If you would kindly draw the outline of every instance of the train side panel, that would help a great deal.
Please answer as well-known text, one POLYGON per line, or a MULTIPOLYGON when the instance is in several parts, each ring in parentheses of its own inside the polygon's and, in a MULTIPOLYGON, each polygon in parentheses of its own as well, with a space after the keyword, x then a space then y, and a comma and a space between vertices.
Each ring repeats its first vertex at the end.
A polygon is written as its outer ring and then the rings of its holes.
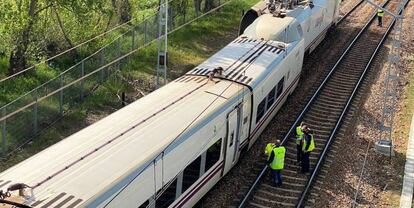
MULTIPOLYGON (((195 205, 238 161, 241 144, 247 139, 248 134, 242 132, 248 132, 249 122, 242 122, 249 120, 250 110, 250 94, 247 89, 236 98, 236 102, 229 102, 231 103, 219 117, 211 121, 193 136, 197 141, 194 145, 190 145, 186 147, 181 147, 173 151, 177 151, 177 157, 181 157, 192 158, 187 153, 189 148, 202 149, 200 157, 199 155, 201 166, 200 176, 185 192, 182 188, 182 194, 177 194, 177 199, 170 207, 191 207, 195 205), (240 122, 240 126, 237 130, 238 132, 231 138, 228 126, 230 112, 239 109, 240 122), (209 156, 211 145, 221 143, 220 154, 220 159, 212 165, 211 164, 209 156), (209 145, 203 146, 203 141, 207 139, 207 135, 212 133, 214 139, 209 145)), ((182 180, 185 185, 185 168, 184 172, 178 176, 178 181, 182 180)), ((172 157, 170 162, 175 162, 174 157, 172 157)))
MULTIPOLYGON (((201 199, 227 172, 233 166, 237 163, 241 146, 247 139, 250 120, 251 93, 248 89, 242 86, 243 90, 221 107, 220 110, 209 115, 204 115, 205 118, 202 124, 196 125, 186 131, 185 136, 189 137, 167 150, 164 156, 157 158, 156 165, 150 163, 147 167, 138 177, 133 179, 129 185, 114 197, 107 198, 115 198, 106 207, 130 207, 145 206, 153 207, 157 206, 184 207, 191 207, 201 199), (238 108, 240 125, 237 129, 237 133, 234 137, 230 137, 228 126, 228 114, 238 108), (154 200, 155 193, 160 195, 156 202, 154 200)), ((106 200, 104 204, 109 203, 106 200)))
POLYGON ((300 40, 290 48, 288 54, 279 65, 273 66, 272 72, 254 90, 253 126, 254 128, 251 135, 250 146, 255 142, 262 132, 284 103, 289 95, 295 88, 299 79, 303 61, 304 40, 300 40), (269 101, 273 90, 275 90, 276 96, 275 94, 276 100, 269 106, 269 101), (282 91, 278 92, 278 87, 282 87, 282 91), (260 113, 262 108, 264 108, 264 113, 260 113))
POLYGON ((155 172, 155 164, 150 164, 143 170, 137 170, 137 172, 142 172, 133 180, 131 180, 131 184, 127 186, 124 190, 111 196, 106 196, 104 193, 101 197, 108 199, 102 203, 98 205, 93 203, 88 203, 87 207, 93 208, 96 207, 105 207, 109 208, 126 207, 124 208, 131 207, 138 207, 136 206, 143 203, 153 195, 153 191, 155 186, 155 182, 154 177, 159 173, 155 172))
POLYGON ((226 130, 225 126, 226 118, 226 111, 219 116, 207 124, 184 143, 177 148, 173 150, 169 156, 164 159, 165 163, 167 164, 164 171, 170 175, 170 177, 181 171, 174 169, 171 165, 179 163, 183 172, 178 173, 176 185, 178 188, 174 201, 171 207, 189 207, 198 201, 200 196, 207 187, 213 186, 221 177, 221 171, 223 166, 224 156, 225 140, 226 130), (214 160, 210 158, 208 149, 219 142, 219 149, 214 150, 220 152, 219 157, 214 160))

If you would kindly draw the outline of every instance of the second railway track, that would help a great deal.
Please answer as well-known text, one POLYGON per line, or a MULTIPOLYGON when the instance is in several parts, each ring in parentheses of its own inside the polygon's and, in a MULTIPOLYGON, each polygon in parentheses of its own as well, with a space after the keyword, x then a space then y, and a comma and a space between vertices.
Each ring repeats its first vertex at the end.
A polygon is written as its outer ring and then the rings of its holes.
MULTIPOLYGON (((336 64, 308 103, 283 140, 283 144, 287 150, 285 164, 285 168, 282 172, 284 178, 283 187, 272 187, 270 181, 266 174, 267 166, 263 169, 246 195, 243 199, 239 207, 257 207, 262 208, 283 206, 286 207, 299 207, 303 206, 308 192, 321 166, 329 146, 337 131, 346 113, 350 103, 378 51, 392 28, 394 21, 390 19, 385 22, 386 27, 381 28, 374 26, 375 15, 373 15, 369 21, 363 28, 352 42, 336 64), (296 158, 296 150, 293 132, 294 127, 301 121, 305 121, 314 131, 316 147, 310 158, 312 164, 315 168, 310 175, 304 175, 300 173, 300 167, 295 164, 296 158)), ((388 0, 385 4, 391 11, 395 11, 397 6, 398 0, 388 0)))

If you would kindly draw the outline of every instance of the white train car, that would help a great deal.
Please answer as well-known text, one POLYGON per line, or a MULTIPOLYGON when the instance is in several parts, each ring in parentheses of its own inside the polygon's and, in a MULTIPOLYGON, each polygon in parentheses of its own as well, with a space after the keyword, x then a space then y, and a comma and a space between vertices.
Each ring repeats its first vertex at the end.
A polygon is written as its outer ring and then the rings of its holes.
MULTIPOLYGON (((303 33, 303 37, 305 41, 305 49, 306 53, 311 53, 319 44, 325 37, 328 31, 332 26, 336 26, 336 24, 339 19, 339 5, 342 0, 298 0, 299 5, 305 5, 303 6, 299 6, 292 10, 287 11, 286 15, 294 18, 300 23, 303 33)), ((241 20, 239 33, 243 34, 248 26, 250 26, 257 19, 261 16, 265 14, 269 14, 268 5, 270 0, 262 1, 255 5, 248 11, 246 13, 241 20)))
POLYGON ((267 13, 262 13, 243 29, 243 34, 203 63, 176 80, 105 118, 9 169, 0 174, 0 188, 5 192, 11 184, 21 183, 26 185, 25 193, 11 192, 11 196, 7 199, 34 207, 108 207, 119 208, 140 207, 191 207, 236 164, 241 154, 251 146, 297 85, 302 67, 304 52, 312 46, 322 34, 334 23, 337 5, 330 0, 315 0, 312 7, 307 3, 302 2, 298 5, 284 11, 283 17, 267 13), (212 70, 220 67, 224 69, 223 73, 212 76, 212 70), (318 7, 326 11, 319 19, 318 7), (306 38, 310 34, 314 38, 306 38))

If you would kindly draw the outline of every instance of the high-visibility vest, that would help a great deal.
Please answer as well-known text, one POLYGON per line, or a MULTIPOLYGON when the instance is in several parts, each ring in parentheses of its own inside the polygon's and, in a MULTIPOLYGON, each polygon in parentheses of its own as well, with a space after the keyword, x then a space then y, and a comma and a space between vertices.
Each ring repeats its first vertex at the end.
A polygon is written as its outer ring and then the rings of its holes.
POLYGON ((380 9, 378 9, 377 14, 378 17, 383 17, 384 15, 384 11, 380 9))
POLYGON ((270 168, 274 170, 280 170, 284 168, 284 164, 285 154, 286 150, 285 147, 281 146, 277 147, 276 146, 273 150, 274 154, 274 158, 270 165, 270 168))
POLYGON ((313 134, 310 134, 311 138, 309 147, 306 151, 305 149, 307 145, 306 141, 307 143, 306 139, 303 139, 302 147, 302 151, 305 152, 309 152, 313 151, 313 150, 315 147, 314 139, 313 134))
POLYGON ((271 152, 276 145, 273 143, 268 143, 266 146, 265 151, 266 156, 267 154, 267 159, 269 159, 271 152))
POLYGON ((303 134, 301 127, 302 126, 298 126, 297 128, 296 126, 296 144, 300 145, 301 140, 302 140, 304 132, 303 134))

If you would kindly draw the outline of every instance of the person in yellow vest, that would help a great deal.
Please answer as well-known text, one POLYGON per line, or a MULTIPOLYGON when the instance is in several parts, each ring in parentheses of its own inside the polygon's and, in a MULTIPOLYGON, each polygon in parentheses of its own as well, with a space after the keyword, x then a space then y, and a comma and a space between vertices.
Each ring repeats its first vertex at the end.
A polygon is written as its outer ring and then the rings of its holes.
POLYGON ((310 164, 310 159, 309 161, 310 153, 314 150, 315 146, 314 139, 312 131, 311 132, 310 128, 306 128, 303 132, 304 132, 302 142, 302 154, 301 171, 302 173, 306 173, 309 172, 310 164))
POLYGON ((306 126, 302 121, 300 125, 296 127, 296 142, 297 158, 297 164, 300 164, 301 160, 301 155, 302 153, 301 148, 302 150, 301 144, 303 136, 303 129, 307 127, 306 126))
POLYGON ((382 27, 382 19, 384 15, 384 11, 382 9, 378 9, 377 11, 378 25, 380 27, 382 27))
POLYGON ((286 149, 281 144, 280 140, 277 140, 274 147, 270 153, 267 163, 269 166, 271 170, 272 180, 273 186, 281 186, 282 184, 282 178, 281 171, 284 167, 284 162, 286 149))

